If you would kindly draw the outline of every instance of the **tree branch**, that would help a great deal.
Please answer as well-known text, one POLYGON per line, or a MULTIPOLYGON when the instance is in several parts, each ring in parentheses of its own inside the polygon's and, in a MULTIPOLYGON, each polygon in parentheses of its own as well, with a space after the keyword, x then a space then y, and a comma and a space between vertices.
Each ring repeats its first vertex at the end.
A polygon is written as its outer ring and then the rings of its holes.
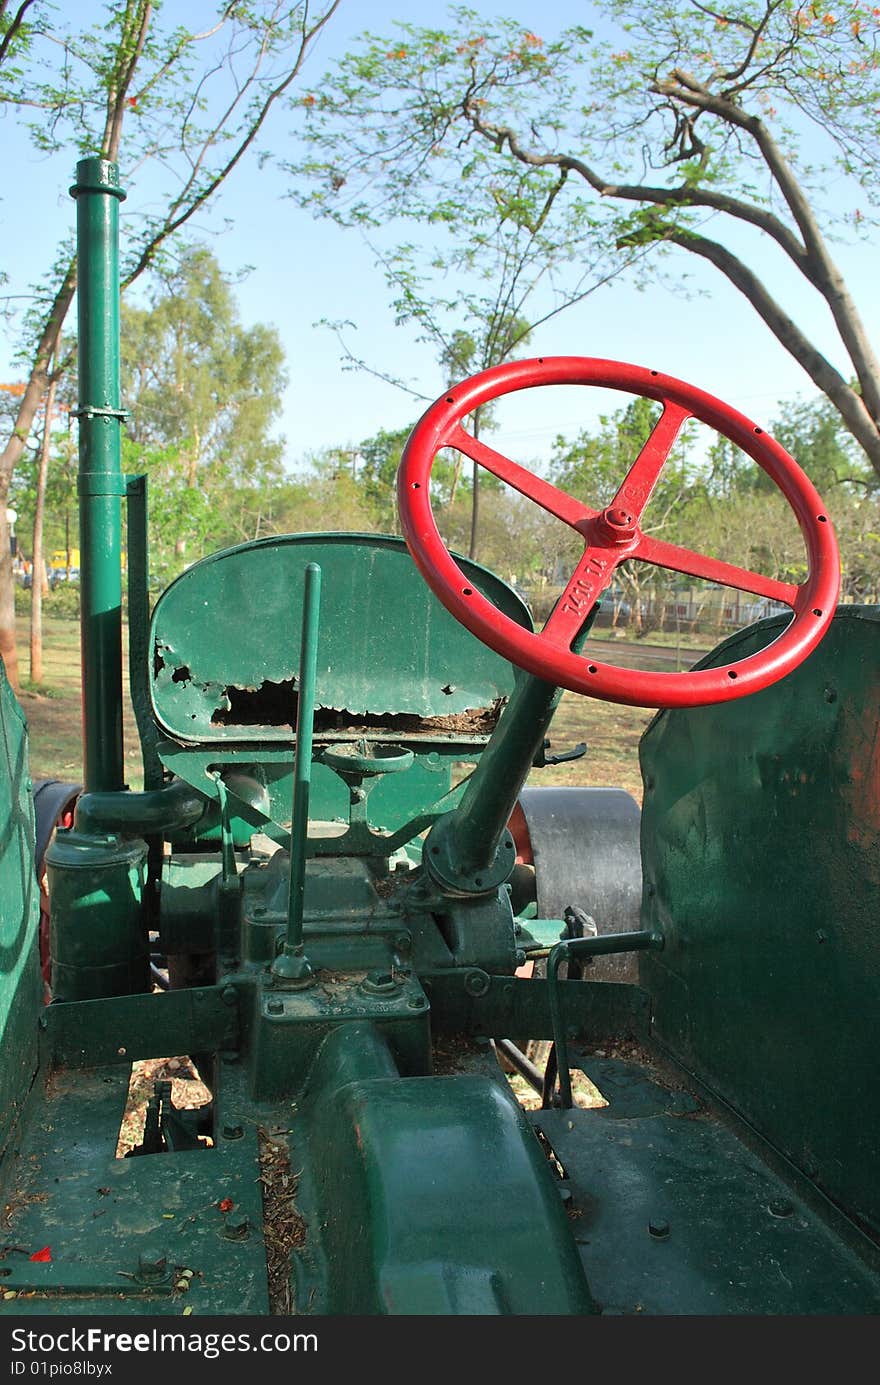
POLYGON ((875 469, 880 473, 880 430, 868 411, 863 400, 806 336, 772 296, 763 283, 740 259, 717 242, 697 234, 670 228, 665 237, 668 241, 702 257, 715 265, 746 298, 786 350, 798 360, 819 390, 830 399, 870 459, 875 469))
MULTIPOLYGON (((4 61, 10 50, 13 40, 21 30, 26 12, 34 0, 23 0, 9 26, 0 43, 0 65, 4 61)), ((0 8, 0 19, 6 9, 6 2, 4 0, 0 8)))
MULTIPOLYGON (((285 76, 268 94, 233 153, 200 191, 195 194, 183 211, 166 219, 144 246, 134 267, 122 281, 122 289, 129 287, 150 265, 161 245, 190 220, 228 177, 255 140, 271 109, 299 74, 309 48, 318 34, 328 22, 342 1, 332 0, 329 6, 310 29, 302 28, 299 48, 293 64, 285 76)), ((209 147, 216 136, 216 128, 205 139, 203 148, 209 147)), ((173 206, 181 205, 178 198, 173 206)))

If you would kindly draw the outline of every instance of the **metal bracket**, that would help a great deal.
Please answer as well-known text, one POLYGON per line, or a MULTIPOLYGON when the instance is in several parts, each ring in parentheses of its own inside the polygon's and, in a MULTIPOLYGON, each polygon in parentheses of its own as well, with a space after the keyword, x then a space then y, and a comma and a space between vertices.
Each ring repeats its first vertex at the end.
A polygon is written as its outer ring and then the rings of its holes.
POLYGON ((587 743, 579 742, 572 750, 551 755, 545 754, 551 745, 550 738, 545 738, 533 761, 533 767, 542 768, 580 759, 587 753, 587 743))
POLYGON ((130 411, 126 409, 110 407, 84 405, 70 412, 70 417, 79 418, 96 418, 105 417, 114 418, 122 422, 131 416, 130 411))

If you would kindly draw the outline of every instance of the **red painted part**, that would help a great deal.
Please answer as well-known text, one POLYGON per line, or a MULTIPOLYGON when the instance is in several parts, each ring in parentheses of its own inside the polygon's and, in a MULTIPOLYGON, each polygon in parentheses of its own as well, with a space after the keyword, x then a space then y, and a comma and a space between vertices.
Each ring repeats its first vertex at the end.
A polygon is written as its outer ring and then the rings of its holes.
POLYGON ((534 865, 534 859, 531 840, 527 821, 520 803, 517 800, 507 826, 513 837, 516 850, 516 864, 534 865))
POLYGON ((456 619, 494 650, 537 676, 582 694, 633 705, 664 707, 701 705, 729 700, 761 690, 791 671, 815 648, 833 617, 839 590, 840 562, 834 531, 818 493, 795 461, 768 433, 722 401, 682 381, 642 367, 593 358, 551 357, 507 363, 479 374, 452 388, 426 411, 408 441, 398 473, 398 503, 403 532, 413 558, 431 588, 456 619), (790 605, 795 617, 770 646, 740 662, 695 672, 663 673, 618 668, 572 652, 570 646, 595 602, 611 582, 618 565, 630 557, 790 605), (680 429, 690 416, 707 424, 739 446, 771 477, 794 509, 806 546, 810 574, 802 585, 784 583, 646 535, 639 524, 680 429), (430 506, 429 475, 438 451, 447 445, 456 448, 581 534, 585 550, 542 632, 532 633, 503 614, 473 587, 443 544, 430 506), (480 406, 504 394, 538 386, 563 384, 594 385, 652 398, 663 405, 661 417, 609 506, 599 513, 467 434, 460 421, 480 406))

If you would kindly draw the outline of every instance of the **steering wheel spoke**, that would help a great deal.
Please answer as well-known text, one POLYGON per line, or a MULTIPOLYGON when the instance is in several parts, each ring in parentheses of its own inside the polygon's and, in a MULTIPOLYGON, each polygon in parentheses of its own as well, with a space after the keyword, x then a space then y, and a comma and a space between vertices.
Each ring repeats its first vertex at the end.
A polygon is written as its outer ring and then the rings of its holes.
POLYGON ((398 497, 402 529, 414 561, 439 599, 458 620, 489 647, 539 678, 577 692, 621 703, 652 707, 685 707, 727 701, 765 688, 798 666, 816 646, 833 618, 839 589, 840 569, 837 542, 820 497, 795 461, 769 434, 717 398, 655 370, 594 358, 539 358, 497 366, 455 386, 426 411, 406 445, 398 474, 398 497), (660 673, 605 664, 571 648, 601 593, 609 586, 619 565, 628 559, 639 560, 790 606, 794 616, 767 646, 741 661, 680 673, 660 673), (646 535, 639 524, 684 423, 691 417, 710 426, 752 458, 782 492, 794 512, 805 543, 808 577, 799 587, 646 535), (536 633, 501 612, 473 586, 442 542, 430 505, 429 480, 435 456, 446 445, 455 448, 582 535, 586 548, 543 630, 536 633), (597 512, 501 454, 462 428, 462 419, 502 395, 527 388, 562 385, 610 388, 649 398, 663 406, 660 417, 609 506, 597 512))
POLYGON ((625 511, 636 523, 641 518, 660 477, 663 468, 685 422, 691 415, 688 409, 667 400, 664 404, 662 412, 649 437, 611 503, 611 509, 625 511))
POLYGON ((578 529, 586 521, 595 519, 598 513, 521 465, 515 463, 469 433, 459 425, 445 444, 459 450, 526 497, 573 528, 578 529))
POLYGON ((609 585, 624 554, 618 554, 608 548, 590 545, 585 550, 563 592, 553 609, 541 632, 541 639, 566 649, 570 648, 596 602, 609 585))
POLYGON ((665 541, 643 534, 638 544, 629 556, 658 566, 721 585, 745 591, 794 608, 801 590, 799 586, 783 582, 665 541))

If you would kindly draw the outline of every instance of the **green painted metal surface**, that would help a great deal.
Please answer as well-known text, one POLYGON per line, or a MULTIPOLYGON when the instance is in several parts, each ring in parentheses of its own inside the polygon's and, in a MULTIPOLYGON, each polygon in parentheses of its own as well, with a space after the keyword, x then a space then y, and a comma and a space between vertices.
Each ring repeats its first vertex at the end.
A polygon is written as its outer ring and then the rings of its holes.
MULTIPOLYGON (((531 1038, 553 1038, 547 979, 490 976, 479 969, 463 969, 447 972, 432 972, 421 977, 431 1003, 432 1026, 435 1034, 468 1034, 486 1037, 521 1035, 531 1038)), ((565 1017, 568 1036, 595 1043, 647 1037, 650 1019, 650 998, 642 988, 622 983, 579 981, 565 982, 565 1017)))
POLYGON ((779 1178, 731 1131, 684 1092, 667 1088, 639 1063, 586 1058, 580 1064, 611 1104, 597 1110, 537 1111, 530 1116, 566 1170, 573 1231, 593 1293, 604 1314, 722 1315, 731 1314, 876 1314, 880 1309, 878 1276, 822 1222, 804 1198, 779 1178))
POLYGON ((53 997, 62 1001, 85 1000, 132 993, 148 989, 149 953, 146 919, 142 908, 146 877, 147 847, 145 841, 59 829, 45 856, 52 903, 50 935, 53 997))
POLYGON ((71 1069, 120 1064, 128 1067, 134 1061, 207 1051, 238 1049, 239 1039, 239 995, 233 986, 195 987, 160 993, 52 1004, 43 1016, 48 1056, 54 1065, 71 1069))
MULTIPOLYGON (((563 1205, 546 1159, 512 1097, 501 1082, 470 1076, 402 1079, 387 1073, 381 1052, 373 1050, 370 1075, 353 1072, 340 1054, 325 1065, 305 1098, 303 1158, 308 1160, 306 1196, 322 1226, 322 1251, 331 1266, 347 1266, 346 1274, 328 1274, 315 1293, 314 1311, 331 1313, 458 1314, 587 1314, 594 1310, 589 1290, 571 1238, 563 1205)), ((300 1301, 308 1285, 307 1263, 299 1263, 300 1301)))
MULTIPOLYGON (((246 844, 254 831, 264 831, 274 839, 285 842, 290 829, 293 782, 292 753, 289 747, 224 745, 221 758, 216 748, 210 750, 179 745, 166 739, 160 742, 161 763, 207 798, 208 813, 190 832, 180 831, 171 834, 176 842, 194 838, 204 842, 219 835, 218 818, 212 801, 217 795, 216 783, 211 777, 221 759, 229 793, 232 832, 237 843, 246 844), (249 803, 241 795, 245 783, 254 786, 263 806, 253 808, 254 792, 249 793, 249 803)), ((370 792, 368 808, 369 825, 376 830, 395 833, 425 813, 445 811, 457 801, 462 789, 450 790, 453 761, 474 756, 474 746, 455 740, 427 749, 421 746, 410 769, 404 775, 380 778, 370 792)), ((349 819, 350 793, 342 779, 318 759, 312 765, 310 811, 313 822, 337 825, 340 833, 349 819)), ((331 850, 328 841, 321 845, 313 836, 309 850, 331 850)), ((427 823, 413 829, 420 832, 427 823)))
POLYGON ((34 862, 34 819, 24 717, 8 682, 0 660, 0 881, 0 1103, 0 1153, 4 1147, 11 1127, 25 1099, 37 1067, 37 1036, 36 1019, 42 1003, 42 984, 39 969, 38 943, 39 907, 34 862))
POLYGON ((407 1074, 422 1074, 431 1071, 429 1005, 417 978, 388 964, 370 973, 320 974, 312 987, 298 992, 273 986, 268 977, 254 989, 252 1014, 243 1016, 248 1036, 244 1061, 249 1075, 250 1095, 255 1101, 271 1101, 301 1093, 324 1044, 331 1043, 356 1057, 366 1021, 394 1057, 395 1069, 407 1074))
MULTIPOLYGON (((396 739, 380 718, 449 718, 490 708, 513 689, 513 669, 459 626, 425 587, 401 540, 375 535, 323 534, 264 539, 207 558, 180 576, 161 597, 154 612, 151 637, 153 656, 152 698, 157 721, 170 734, 183 742, 291 741, 298 670, 298 625, 306 564, 317 561, 325 569, 318 660, 316 740, 324 730, 340 738, 357 739, 346 729, 377 717, 382 740, 396 739), (216 637, 222 627, 231 637, 216 637)), ((465 564, 474 584, 520 624, 530 625, 528 611, 512 590, 485 569, 465 564)), ((481 730, 478 717, 464 732, 481 730)))
MULTIPOLYGON (((664 933, 665 950, 642 959, 641 982, 653 994, 655 1036, 860 1222, 880 1230, 880 1086, 875 1059, 880 1020, 880 618, 876 608, 842 607, 822 644, 796 672, 761 694, 725 706, 662 713, 648 729, 640 749, 645 786, 642 826, 644 881, 643 925, 664 933)), ((711 656, 712 663, 748 656, 778 633, 780 621, 769 621, 732 638, 711 656)))
POLYGON ((268 1303, 256 1129, 249 1124, 237 1140, 218 1139, 214 1149, 134 1158, 114 1157, 128 1089, 128 1067, 98 1068, 85 1072, 55 1071, 50 1089, 32 1115, 11 1180, 4 1188, 7 1228, 28 1255, 49 1246, 52 1263, 30 1263, 26 1255, 7 1256, 2 1263, 4 1291, 36 1295, 0 1302, 0 1313, 143 1313, 181 1317, 185 1306, 200 1314, 268 1312, 268 1303), (229 1198, 250 1220, 247 1236, 230 1240, 219 1203, 229 1198), (147 1285, 138 1271, 143 1254, 166 1257, 168 1273, 147 1285), (188 1291, 177 1288, 183 1268, 194 1272, 188 1291))
POLYGON ((84 778, 86 790, 115 790, 123 788, 122 705, 121 496, 126 493, 121 468, 121 422, 119 370, 119 306, 118 207, 125 194, 120 187, 117 164, 93 156, 77 163, 77 182, 70 192, 77 200, 78 297, 79 466, 78 489, 82 563, 80 581, 84 747, 84 778))

